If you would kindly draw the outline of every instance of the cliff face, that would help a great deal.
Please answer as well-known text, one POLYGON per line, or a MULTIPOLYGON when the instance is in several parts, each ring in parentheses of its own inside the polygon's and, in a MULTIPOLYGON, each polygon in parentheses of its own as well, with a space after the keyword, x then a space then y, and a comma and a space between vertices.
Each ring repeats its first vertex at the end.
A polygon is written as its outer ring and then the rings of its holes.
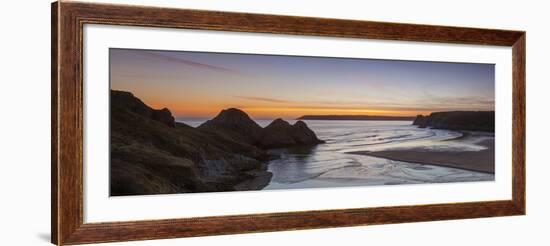
POLYGON ((451 111, 447 112, 435 112, 427 116, 418 115, 413 124, 422 128, 429 127, 437 129, 460 130, 481 131, 494 132, 495 119, 495 115, 494 111, 451 111))
POLYGON ((265 151, 246 143, 234 140, 222 134, 201 131, 183 124, 174 122, 172 116, 168 110, 153 110, 129 92, 111 91, 111 195, 132 195, 242 190, 249 190, 260 189, 268 184, 271 176, 265 163, 268 157, 265 151))
POLYGON ((168 109, 155 110, 148 106, 129 92, 117 91, 112 90, 111 95, 111 136, 110 149, 111 153, 110 186, 110 195, 133 195, 244 190, 256 190, 265 187, 270 181, 272 174, 267 171, 267 161, 271 158, 264 149, 316 144, 323 142, 301 121, 293 125, 279 119, 266 128, 261 128, 243 111, 236 109, 223 110, 219 115, 196 128, 176 122, 168 109))

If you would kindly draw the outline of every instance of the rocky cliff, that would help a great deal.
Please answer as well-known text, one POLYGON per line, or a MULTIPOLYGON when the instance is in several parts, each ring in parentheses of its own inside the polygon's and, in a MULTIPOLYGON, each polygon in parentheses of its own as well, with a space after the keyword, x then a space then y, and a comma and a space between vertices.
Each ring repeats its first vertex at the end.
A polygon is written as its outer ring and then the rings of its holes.
POLYGON ((265 151, 249 144, 234 140, 230 137, 212 132, 204 132, 181 123, 174 122, 169 110, 155 110, 149 107, 130 93, 119 91, 111 91, 111 141, 110 145, 111 153, 111 195, 137 195, 171 193, 249 190, 260 189, 267 185, 271 177, 271 173, 267 172, 266 161, 269 157, 265 151))
POLYGON ((412 124, 422 128, 429 127, 437 129, 460 130, 481 131, 494 132, 495 118, 495 111, 450 111, 448 112, 435 112, 427 116, 418 115, 412 124))
POLYGON ((111 91, 111 103, 112 109, 122 110, 136 114, 145 118, 151 119, 157 121, 166 125, 170 127, 175 127, 175 121, 170 111, 166 107, 160 110, 156 110, 151 108, 146 105, 139 99, 135 98, 133 94, 129 92, 119 91, 111 91))
POLYGON ((176 122, 168 109, 153 109, 129 92, 111 90, 111 136, 110 149, 111 153, 110 194, 114 196, 198 192, 204 192, 263 189, 269 182, 272 175, 267 169, 267 161, 274 157, 267 154, 265 149, 301 145, 312 145, 322 143, 304 122, 299 121, 293 125, 280 119, 275 121, 266 128, 262 128, 244 112, 238 109, 226 109, 214 118, 195 128, 176 122))

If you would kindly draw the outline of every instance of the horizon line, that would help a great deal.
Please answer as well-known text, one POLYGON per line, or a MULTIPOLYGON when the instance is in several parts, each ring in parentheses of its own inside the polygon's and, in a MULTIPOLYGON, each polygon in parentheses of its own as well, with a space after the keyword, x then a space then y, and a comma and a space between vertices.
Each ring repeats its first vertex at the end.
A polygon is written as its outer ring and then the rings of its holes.
MULTIPOLYGON (((392 118, 415 118, 419 116, 427 116, 434 113, 445 112, 493 112, 496 110, 457 110, 437 111, 433 111, 428 114, 407 115, 403 116, 395 115, 380 115, 358 114, 308 114, 302 115, 298 117, 253 117, 248 114, 245 110, 239 109, 247 114, 251 119, 260 120, 273 120, 278 119, 295 120, 299 120, 304 117, 369 117, 392 118)), ((197 117, 193 116, 173 115, 174 119, 182 119, 197 120, 210 119, 220 114, 218 113, 212 116, 201 116, 197 117)))
MULTIPOLYGON (((312 117, 312 116, 316 117, 320 116, 327 117, 376 117, 397 118, 413 118, 418 116, 419 115, 404 116, 400 116, 372 115, 351 115, 347 114, 337 115, 332 114, 322 115, 315 115, 311 114, 311 115, 306 114, 298 117, 294 117, 290 118, 286 117, 253 117, 249 115, 250 119, 267 120, 272 120, 280 118, 283 119, 291 119, 296 120, 303 117, 312 117)), ((177 115, 173 115, 174 118, 179 119, 209 119, 212 118, 207 116, 201 117, 187 116, 177 115)), ((435 111, 431 113, 438 112, 452 112, 450 111, 435 111)), ((219 113, 215 115, 212 117, 216 117, 219 113)), ((478 110, 470 110, 473 111, 480 111, 478 110)), ((246 113, 244 110, 242 111, 246 113)))

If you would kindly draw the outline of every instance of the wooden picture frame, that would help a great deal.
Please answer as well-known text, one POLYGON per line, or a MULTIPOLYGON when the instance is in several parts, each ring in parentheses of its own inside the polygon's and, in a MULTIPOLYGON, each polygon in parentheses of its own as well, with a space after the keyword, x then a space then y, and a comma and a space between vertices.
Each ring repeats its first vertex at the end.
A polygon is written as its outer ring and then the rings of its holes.
POLYGON ((52 242, 59 245, 138 240, 289 230, 442 220, 519 215, 525 215, 525 31, 516 31, 378 22, 253 14, 117 5, 96 4, 60 1, 52 4, 52 57, 51 84, 52 94, 51 213, 52 242), (503 46, 512 48, 513 110, 512 199, 495 201, 347 209, 206 217, 141 221, 128 221, 104 223, 84 223, 83 214, 83 30, 84 24, 99 24, 152 27, 215 30, 280 34, 325 36, 352 38, 503 46))

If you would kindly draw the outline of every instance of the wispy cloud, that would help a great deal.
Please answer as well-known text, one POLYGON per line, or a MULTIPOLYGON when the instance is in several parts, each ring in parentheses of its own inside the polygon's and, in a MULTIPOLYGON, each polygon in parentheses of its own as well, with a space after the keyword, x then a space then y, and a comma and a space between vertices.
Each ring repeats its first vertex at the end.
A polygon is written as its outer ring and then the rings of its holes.
POLYGON ((339 101, 335 100, 329 101, 312 101, 290 100, 285 100, 276 98, 266 97, 240 96, 234 96, 234 97, 253 101, 273 103, 275 107, 279 107, 286 109, 315 110, 349 110, 353 111, 368 110, 400 111, 405 112, 414 112, 412 111, 423 112, 450 111, 457 110, 494 110, 494 100, 488 98, 474 97, 424 98, 426 99, 401 103, 385 101, 369 100, 360 101, 346 100, 339 101), (279 104, 278 106, 274 104, 279 104))
POLYGON ((273 98, 262 97, 244 96, 236 96, 234 97, 238 98, 255 101, 269 102, 278 103, 290 103, 293 101, 279 99, 273 98))
POLYGON ((203 63, 197 62, 187 59, 166 55, 152 51, 141 51, 142 53, 143 54, 160 59, 177 63, 198 68, 205 69, 212 71, 226 73, 236 75, 242 75, 240 72, 235 70, 219 66, 203 63))
POLYGON ((470 97, 472 96, 468 97, 460 97, 444 98, 440 98, 436 99, 436 102, 442 104, 449 104, 468 105, 481 105, 494 106, 495 101, 491 98, 475 97, 470 97))
POLYGON ((495 101, 493 97, 471 96, 444 97, 433 95, 425 92, 425 97, 421 101, 422 105, 436 107, 434 106, 443 107, 459 108, 486 109, 494 109, 495 101))

